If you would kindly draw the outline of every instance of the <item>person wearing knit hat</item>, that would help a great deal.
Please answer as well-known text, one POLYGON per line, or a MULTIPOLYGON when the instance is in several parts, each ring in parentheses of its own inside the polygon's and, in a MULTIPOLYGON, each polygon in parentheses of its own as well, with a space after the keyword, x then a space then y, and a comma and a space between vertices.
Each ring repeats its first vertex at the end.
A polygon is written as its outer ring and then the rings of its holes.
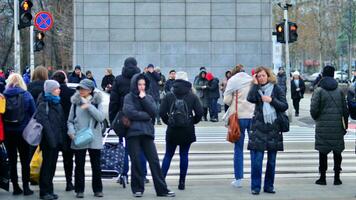
POLYGON ((209 97, 208 95, 209 91, 207 87, 208 87, 208 81, 206 78, 206 76, 207 72, 203 69, 202 69, 199 74, 195 77, 193 85, 195 90, 198 97, 199 98, 203 108, 203 119, 204 121, 208 121, 207 118, 209 103, 209 97))
POLYGON ((341 155, 345 148, 344 136, 347 132, 348 124, 348 116, 349 116, 344 94, 338 86, 338 82, 334 78, 335 67, 330 66, 325 66, 322 73, 323 77, 320 81, 318 87, 314 90, 310 106, 310 113, 315 122, 315 149, 319 151, 319 168, 320 178, 315 183, 319 185, 326 185, 326 173, 328 166, 328 153, 333 152, 334 164, 334 185, 341 185, 340 175, 341 169, 342 155, 341 155))
POLYGON ((56 168, 58 157, 59 148, 63 147, 66 133, 66 122, 63 109, 60 103, 60 85, 57 81, 53 80, 46 80, 44 84, 44 91, 43 96, 40 96, 38 103, 36 118, 37 122, 41 124, 43 127, 42 131, 41 148, 43 159, 40 171, 39 185, 40 191, 40 199, 45 199, 49 200, 58 198, 58 195, 54 194, 53 184, 53 180, 56 168))
POLYGON ((78 83, 82 80, 86 78, 84 74, 82 73, 81 68, 78 64, 76 67, 75 65, 74 71, 69 75, 68 80, 69 83, 78 83))
POLYGON ((208 80, 208 84, 207 88, 208 92, 208 96, 210 119, 211 122, 218 122, 218 112, 219 106, 217 102, 220 96, 219 87, 219 79, 214 77, 212 73, 210 71, 208 74, 207 72, 206 79, 208 80))
POLYGON ((291 97, 293 101, 293 105, 295 110, 295 116, 298 117, 299 115, 299 107, 300 101, 304 96, 305 88, 305 84, 303 80, 300 76, 300 72, 296 71, 292 73, 293 76, 291 82, 291 97))

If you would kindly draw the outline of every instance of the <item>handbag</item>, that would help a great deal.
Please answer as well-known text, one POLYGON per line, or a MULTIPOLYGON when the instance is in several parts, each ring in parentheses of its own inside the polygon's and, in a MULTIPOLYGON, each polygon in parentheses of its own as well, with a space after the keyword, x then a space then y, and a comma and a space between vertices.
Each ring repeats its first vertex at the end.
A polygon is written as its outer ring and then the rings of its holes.
POLYGON ((289 132, 290 130, 290 124, 289 119, 286 113, 284 112, 277 112, 278 118, 278 123, 280 130, 278 131, 283 132, 289 132))
POLYGON ((41 149, 40 151, 40 146, 37 146, 36 150, 31 160, 30 165, 30 181, 34 183, 39 183, 40 173, 41 168, 43 160, 42 153, 41 149))
POLYGON ((114 177, 118 177, 119 175, 123 173, 124 163, 125 152, 125 148, 123 144, 121 142, 115 143, 106 143, 107 138, 109 132, 107 132, 104 138, 103 143, 103 148, 101 151, 101 168, 102 176, 110 178, 114 177))
MULTIPOLYGON (((336 106, 339 111, 341 115, 341 120, 343 128, 345 132, 346 135, 347 132, 348 124, 346 124, 345 118, 342 111, 341 112, 336 102, 333 97, 332 97, 328 91, 327 92, 329 96, 332 100, 336 106)), ((344 103, 344 101, 342 101, 342 106, 344 103)))
POLYGON ((82 147, 87 145, 93 141, 93 137, 94 137, 91 126, 92 126, 92 120, 90 120, 89 125, 88 127, 80 130, 75 134, 75 138, 74 138, 73 142, 76 147, 82 147))
MULTIPOLYGON (((43 127, 42 124, 38 123, 35 117, 37 113, 37 111, 36 111, 31 118, 29 122, 26 126, 22 134, 22 135, 24 139, 28 144, 33 146, 37 146, 40 144, 42 137, 42 131, 43 127)), ((48 103, 46 103, 46 114, 48 115, 49 110, 48 103)))
POLYGON ((116 115, 112 123, 111 122, 110 130, 114 130, 117 136, 121 138, 126 136, 127 130, 130 127, 131 123, 131 122, 128 117, 126 117, 122 111, 119 111, 116 115))
POLYGON ((9 191, 10 179, 10 168, 9 164, 7 151, 5 146, 4 143, 1 143, 0 146, 0 188, 5 190, 8 191, 9 191))
POLYGON ((6 99, 4 95, 0 94, 0 114, 4 114, 6 109, 6 99))
POLYGON ((235 105, 236 105, 235 111, 236 112, 229 116, 228 129, 228 131, 226 140, 232 143, 234 143, 239 140, 241 135, 239 122, 238 117, 238 96, 236 91, 235 105))

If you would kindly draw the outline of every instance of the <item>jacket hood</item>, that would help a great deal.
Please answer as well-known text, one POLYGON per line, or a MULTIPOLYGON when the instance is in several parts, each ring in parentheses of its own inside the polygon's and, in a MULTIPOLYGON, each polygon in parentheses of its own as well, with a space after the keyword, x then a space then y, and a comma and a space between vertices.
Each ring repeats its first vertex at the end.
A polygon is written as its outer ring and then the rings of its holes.
MULTIPOLYGON (((207 74, 206 70, 201 70, 199 74, 199 78, 203 78, 200 76, 204 73, 207 74)), ((205 78, 206 78, 206 77, 205 76, 205 78)))
POLYGON ((206 78, 209 82, 210 81, 214 79, 214 77, 212 73, 207 73, 206 78))
POLYGON ((135 74, 140 73, 140 69, 136 66, 124 66, 122 70, 122 75, 127 78, 131 79, 135 74))
POLYGON ((25 93, 26 91, 23 89, 19 87, 11 87, 7 88, 4 92, 5 95, 9 96, 13 96, 17 95, 21 93, 25 93))
MULTIPOLYGON (((103 99, 102 101, 102 96, 100 92, 95 92, 94 90, 93 94, 93 98, 91 99, 91 103, 94 104, 98 104, 102 103, 103 99)), ((71 103, 76 105, 80 105, 81 103, 81 98, 79 92, 80 91, 76 91, 74 95, 71 98, 71 103)))
POLYGON ((322 79, 319 84, 320 87, 326 90, 330 90, 328 91, 334 90, 338 87, 338 83, 337 82, 334 78, 330 77, 326 77, 322 78, 322 79))
POLYGON ((192 84, 190 82, 183 80, 175 80, 173 83, 173 90, 174 94, 180 95, 184 95, 190 92, 192 88, 192 84))
POLYGON ((136 95, 140 94, 139 93, 138 86, 138 82, 140 79, 144 79, 146 83, 146 85, 145 90, 148 91, 150 83, 148 78, 142 73, 138 73, 140 74, 136 74, 132 77, 130 87, 131 94, 132 93, 136 95))

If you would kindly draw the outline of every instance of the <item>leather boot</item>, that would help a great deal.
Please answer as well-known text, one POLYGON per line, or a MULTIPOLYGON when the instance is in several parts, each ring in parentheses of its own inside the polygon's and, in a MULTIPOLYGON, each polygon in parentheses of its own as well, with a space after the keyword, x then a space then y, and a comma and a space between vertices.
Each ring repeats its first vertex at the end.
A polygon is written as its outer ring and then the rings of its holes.
POLYGON ((335 171, 334 180, 334 185, 341 185, 342 183, 341 179, 340 178, 340 171, 335 171))
POLYGON ((315 184, 322 185, 326 185, 327 184, 326 181, 326 172, 320 172, 320 177, 315 183, 315 184))

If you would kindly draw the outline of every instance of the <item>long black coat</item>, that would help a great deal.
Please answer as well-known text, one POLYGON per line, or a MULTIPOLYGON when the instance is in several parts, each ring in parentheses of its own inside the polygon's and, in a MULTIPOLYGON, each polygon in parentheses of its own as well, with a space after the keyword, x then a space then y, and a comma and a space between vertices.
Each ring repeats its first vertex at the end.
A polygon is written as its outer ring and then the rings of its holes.
POLYGON ((249 135, 248 149, 251 150, 266 151, 264 150, 277 151, 283 151, 283 136, 280 130, 278 123, 278 117, 281 113, 286 111, 288 109, 288 105, 284 91, 277 85, 275 84, 271 95, 272 99, 271 106, 273 106, 277 113, 277 120, 271 124, 267 124, 264 122, 263 111, 263 102, 261 97, 258 91, 261 86, 255 85, 250 89, 247 99, 250 102, 256 104, 255 108, 254 115, 251 128, 249 135))
POLYGON ((151 72, 153 73, 148 72, 145 74, 149 81, 150 81, 150 85, 148 89, 148 93, 153 97, 155 101, 159 101, 160 100, 160 96, 159 91, 160 91, 160 87, 158 83, 161 79, 160 74, 154 71, 155 72, 151 72))
POLYGON ((40 95, 44 90, 44 82, 46 82, 41 80, 37 80, 32 82, 28 85, 28 92, 30 92, 32 96, 33 97, 36 104, 38 103, 38 98, 40 95))
POLYGON ((179 145, 190 144, 196 141, 195 129, 194 125, 200 122, 203 115, 203 109, 199 100, 197 96, 192 93, 192 84, 187 81, 181 80, 176 80, 173 85, 173 89, 174 95, 169 92, 164 98, 160 106, 160 116, 165 124, 168 124, 168 115, 170 111, 171 106, 175 101, 175 95, 179 99, 184 99, 187 104, 190 113, 193 117, 191 123, 188 127, 178 128, 173 128, 168 125, 166 132, 166 139, 167 143, 175 144, 179 145), (194 115, 192 114, 194 110, 194 115))
POLYGON ((303 80, 301 79, 299 79, 299 86, 297 86, 294 81, 295 80, 291 80, 291 98, 294 99, 300 99, 304 97, 305 89, 305 84, 303 80), (297 91, 297 88, 300 88, 300 91, 297 91))
POLYGON ((115 80, 115 76, 111 74, 112 75, 105 75, 102 80, 101 86, 104 91, 105 91, 106 87, 110 84, 110 85, 114 85, 113 84, 115 80))
POLYGON ((137 74, 133 76, 131 82, 130 93, 125 96, 124 101, 123 112, 129 119, 131 123, 127 131, 126 138, 129 139, 136 136, 140 136, 144 135, 149 136, 154 139, 155 130, 152 122, 157 113, 157 108, 154 100, 151 95, 148 94, 147 91, 149 87, 149 81, 145 75, 141 74, 137 74), (138 80, 143 78, 146 80, 146 95, 144 98, 140 98, 138 88, 137 86, 138 80))
POLYGON ((66 127, 66 122, 64 114, 62 107, 60 103, 56 104, 52 102, 45 101, 42 95, 39 99, 39 104, 37 108, 37 112, 36 117, 37 121, 43 126, 42 134, 42 138, 40 146, 44 148, 64 148, 69 145, 65 145, 66 127), (48 113, 47 115, 46 108, 46 104, 48 104, 48 113))
POLYGON ((319 87, 314 92, 311 100, 310 111, 312 117, 315 121, 316 126, 315 131, 315 149, 323 153, 328 153, 331 151, 335 151, 340 153, 345 149, 344 138, 345 130, 342 123, 342 115, 345 120, 346 129, 348 124, 348 112, 345 97, 341 90, 338 88, 338 84, 336 80, 331 77, 325 77, 320 80, 319 87))
POLYGON ((124 101, 124 98, 130 91, 131 78, 136 74, 140 72, 140 69, 135 65, 131 65, 130 63, 126 63, 122 70, 122 74, 116 77, 116 78, 113 85, 112 90, 110 94, 109 113, 109 119, 111 123, 114 119, 117 113, 118 112, 122 110, 124 101))

